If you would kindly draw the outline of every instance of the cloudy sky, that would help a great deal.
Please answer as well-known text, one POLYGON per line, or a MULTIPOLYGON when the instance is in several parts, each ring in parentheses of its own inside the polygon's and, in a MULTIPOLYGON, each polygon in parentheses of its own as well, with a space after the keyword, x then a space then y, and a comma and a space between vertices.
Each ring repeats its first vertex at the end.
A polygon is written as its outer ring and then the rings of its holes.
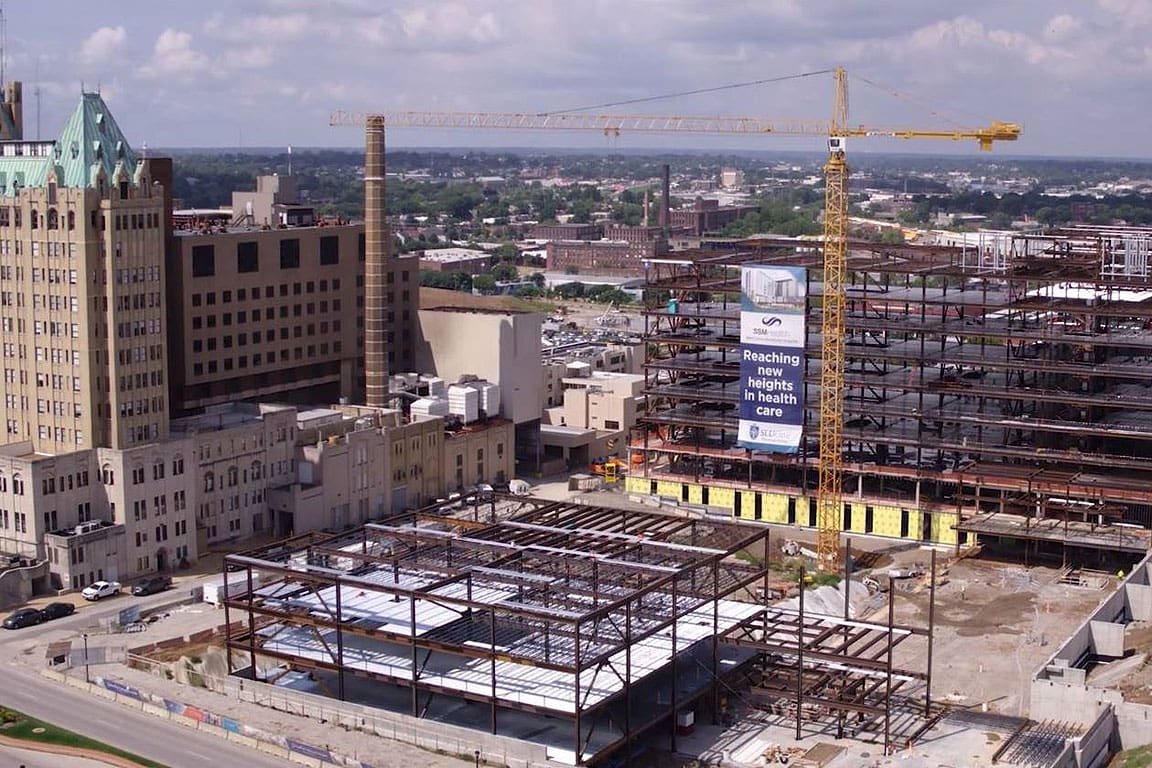
MULTIPOLYGON (((980 125, 995 119, 1023 123, 1026 134, 1010 153, 1148 157, 1152 75, 1152 0, 710 0, 114 0, 21 0, 4 4, 7 23, 6 75, 26 83, 26 136, 36 136, 34 86, 41 88, 41 136, 54 138, 80 89, 99 87, 132 143, 154 146, 355 146, 362 141, 356 130, 328 128, 328 115, 336 109, 389 111, 410 109, 544 111, 603 104, 846 66, 850 74, 852 124, 925 128, 980 125)), ((607 108, 601 111, 823 119, 831 112, 832 80, 827 75, 672 100, 607 108)), ((603 145, 603 138, 393 130, 389 144, 411 146, 550 142, 552 146, 603 145)), ((820 149, 818 140, 773 138, 743 144, 752 148, 820 149)), ((947 151, 939 142, 892 143, 868 141, 868 150, 947 151)), ((732 146, 717 138, 684 137, 675 146, 706 148, 732 146)), ((652 136, 617 139, 611 146, 654 147, 652 136)))

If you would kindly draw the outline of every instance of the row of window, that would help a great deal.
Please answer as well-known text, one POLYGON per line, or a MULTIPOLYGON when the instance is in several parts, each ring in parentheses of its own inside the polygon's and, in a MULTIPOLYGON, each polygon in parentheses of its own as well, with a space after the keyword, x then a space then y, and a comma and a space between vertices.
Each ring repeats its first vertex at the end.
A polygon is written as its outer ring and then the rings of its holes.
POLYGON ((5 509, 0 509, 0 529, 11 530, 15 533, 20 534, 25 534, 28 532, 27 527, 27 514, 22 512, 10 513, 10 511, 5 509))
POLYGON ((41 441, 53 440, 57 443, 62 444, 70 443, 79 446, 84 445, 84 435, 82 430, 78 429, 70 429, 62 427, 51 427, 47 425, 41 424, 38 429, 38 436, 41 441))
MULTIPOLYGON (((50 495, 56 493, 58 487, 61 493, 79 488, 87 487, 89 484, 89 472, 85 470, 75 473, 58 476, 49 476, 42 478, 42 491, 44 495, 50 495)), ((56 528, 53 524, 52 528, 56 528)))
MULTIPOLYGON (((277 362, 275 353, 269 352, 266 356, 261 353, 254 353, 250 358, 246 355, 241 355, 235 358, 225 358, 221 361, 215 359, 209 360, 206 364, 198 362, 193 364, 193 375, 198 376, 249 369, 249 363, 254 369, 263 365, 273 365, 277 362)), ((309 345, 305 347, 295 347, 291 352, 287 349, 279 350, 279 362, 301 361, 305 360, 305 350, 309 359, 317 356, 317 345, 309 345)), ((340 354, 342 350, 342 343, 338 341, 332 343, 331 348, 332 354, 340 354)), ((318 352, 322 356, 328 354, 329 343, 320 343, 318 352)))
MULTIPOLYGON (((239 333, 234 336, 230 334, 219 337, 210 337, 206 339, 194 339, 192 343, 192 353, 213 352, 218 348, 231 349, 234 344, 238 347, 248 346, 251 339, 251 345, 258 345, 262 343, 273 343, 277 336, 276 329, 267 329, 262 335, 260 331, 252 332, 250 337, 248 332, 239 333)), ((331 325, 326 321, 318 324, 297 325, 291 328, 287 327, 279 327, 279 338, 283 341, 293 338, 314 338, 319 330, 320 335, 325 336, 330 332, 341 333, 341 321, 334 321, 331 325)), ((324 343, 322 353, 326 352, 327 343, 324 343)))
POLYGON ((238 512, 242 510, 251 511, 251 506, 262 504, 264 500, 264 490, 257 490, 250 492, 246 492, 242 495, 238 493, 201 503, 197 512, 197 519, 202 521, 216 518, 220 515, 238 512))
MULTIPOLYGON (((193 278, 214 276, 216 272, 216 256, 214 243, 192 246, 192 274, 193 278)), ((236 254, 236 273, 255 273, 260 271, 260 243, 256 241, 242 241, 237 243, 236 254)), ((301 262, 301 251, 299 238, 285 238, 278 242, 280 269, 299 269, 301 262)), ((333 266, 339 264, 339 236, 321 236, 319 240, 319 266, 333 266)))
MULTIPOLYGON (((251 481, 258 481, 266 476, 266 470, 259 461, 251 463, 250 467, 242 470, 235 466, 231 466, 220 476, 219 488, 234 487, 241 483, 247 483, 251 481)), ((204 474, 203 483, 205 492, 210 492, 216 489, 216 475, 211 470, 204 474)))
POLYGON ((140 372, 120 376, 118 382, 118 392, 126 392, 149 387, 163 386, 164 380, 162 371, 152 370, 145 372, 140 372))
MULTIPOLYGON (((330 283, 328 279, 291 283, 283 283, 279 285, 279 297, 288 297, 291 284, 291 295, 314 294, 318 286, 319 292, 327 292, 330 285, 332 291, 339 291, 341 287, 341 278, 333 278, 330 283)), ((232 303, 234 294, 236 302, 245 302, 250 294, 252 301, 275 298, 276 292, 274 285, 267 285, 262 290, 260 286, 255 286, 249 289, 243 288, 236 289, 235 293, 231 290, 222 290, 219 297, 222 304, 232 303)), ((191 303, 193 307, 199 307, 203 303, 211 306, 216 304, 217 294, 214 290, 204 293, 193 293, 191 297, 191 303)))
MULTIPOLYGON (((152 462, 152 480, 159 480, 164 479, 166 472, 166 467, 170 466, 171 476, 179 476, 185 473, 185 462, 182 455, 177 455, 169 462, 159 459, 152 462)), ((103 485, 110 486, 115 485, 115 470, 109 465, 104 465, 100 471, 100 480, 103 485)), ((146 482, 146 471, 144 465, 131 468, 131 484, 137 485, 146 482)), ((87 480, 87 473, 85 472, 85 480, 87 480)))
MULTIPOLYGON (((225 326, 232 326, 234 318, 237 325, 247 323, 249 319, 249 313, 245 310, 241 310, 235 313, 225 312, 220 315, 192 316, 192 330, 198 330, 204 327, 212 328, 216 327, 218 321, 225 326)), ((320 314, 328 313, 330 307, 332 312, 339 312, 342 308, 342 303, 340 299, 333 299, 330 304, 326 299, 318 303, 294 304, 291 310, 292 317, 300 317, 306 314, 310 316, 317 314, 317 308, 320 314)), ((274 320, 277 313, 274 307, 266 307, 263 313, 264 320, 269 321, 274 320)), ((251 314, 251 322, 256 323, 261 322, 261 309, 252 309, 251 314)), ((289 309, 287 305, 279 306, 279 317, 285 319, 289 317, 289 309)))

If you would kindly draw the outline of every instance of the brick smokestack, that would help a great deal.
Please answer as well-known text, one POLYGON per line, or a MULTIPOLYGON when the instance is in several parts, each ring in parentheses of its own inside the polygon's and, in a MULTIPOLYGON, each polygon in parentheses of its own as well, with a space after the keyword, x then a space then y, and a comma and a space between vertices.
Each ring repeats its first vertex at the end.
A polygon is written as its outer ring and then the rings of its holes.
POLYGON ((371 407, 384 407, 388 392, 388 379, 385 319, 385 282, 390 243, 385 215, 385 128, 383 115, 371 115, 366 119, 365 182, 365 354, 366 404, 371 407))
POLYGON ((662 193, 660 215, 660 219, 659 223, 663 230, 663 234, 667 237, 670 230, 670 165, 665 163, 662 167, 662 193))

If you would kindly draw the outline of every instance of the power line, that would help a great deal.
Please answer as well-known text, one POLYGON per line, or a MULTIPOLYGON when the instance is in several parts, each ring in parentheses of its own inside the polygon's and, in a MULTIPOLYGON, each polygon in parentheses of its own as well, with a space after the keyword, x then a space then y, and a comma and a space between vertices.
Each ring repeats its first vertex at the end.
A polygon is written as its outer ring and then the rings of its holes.
POLYGON ((642 103, 749 87, 827 74, 831 73, 832 69, 824 69, 815 71, 717 86, 652 96, 571 108, 567 109, 537 113, 541 116, 556 115, 642 103))

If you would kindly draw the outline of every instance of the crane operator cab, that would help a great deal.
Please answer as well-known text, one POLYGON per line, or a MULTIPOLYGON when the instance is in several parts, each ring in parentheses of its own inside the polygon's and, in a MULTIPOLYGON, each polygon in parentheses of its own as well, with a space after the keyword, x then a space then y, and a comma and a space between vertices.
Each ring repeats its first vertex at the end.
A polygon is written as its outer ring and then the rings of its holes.
POLYGON ((845 137, 835 136, 831 136, 828 140, 828 146, 830 155, 834 157, 843 157, 845 153, 845 137))

